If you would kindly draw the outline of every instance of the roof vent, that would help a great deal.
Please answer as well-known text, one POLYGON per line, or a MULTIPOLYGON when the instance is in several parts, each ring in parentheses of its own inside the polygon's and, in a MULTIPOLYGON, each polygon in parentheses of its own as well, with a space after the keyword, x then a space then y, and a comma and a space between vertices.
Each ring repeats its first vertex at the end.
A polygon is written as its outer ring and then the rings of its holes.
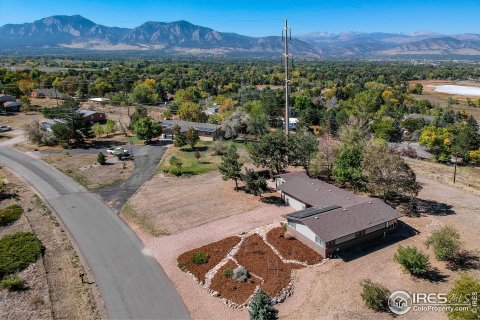
POLYGON ((347 199, 347 200, 351 200, 348 196, 347 199))
POLYGON ((327 190, 330 192, 332 192, 332 190, 327 190))
POLYGON ((370 204, 372 204, 372 201, 367 202, 370 204))
POLYGON ((315 219, 319 219, 318 215, 317 217, 316 215, 315 219))
POLYGON ((347 211, 347 209, 345 208, 343 208, 343 211, 347 211))

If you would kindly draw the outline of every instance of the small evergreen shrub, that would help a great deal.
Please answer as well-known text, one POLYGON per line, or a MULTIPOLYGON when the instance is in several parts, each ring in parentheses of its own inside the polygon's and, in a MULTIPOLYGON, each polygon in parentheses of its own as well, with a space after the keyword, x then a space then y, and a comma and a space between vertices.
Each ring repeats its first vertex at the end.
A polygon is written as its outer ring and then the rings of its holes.
POLYGON ((13 275, 7 276, 3 279, 0 282, 0 287, 4 289, 8 289, 10 291, 17 291, 21 290, 25 288, 25 282, 19 275, 15 274, 13 275))
POLYGON ((223 272, 223 276, 226 277, 231 277, 233 276, 233 272, 232 268, 226 268, 223 272))
POLYGON ((208 262, 209 258, 208 254, 207 254, 203 252, 197 252, 191 258, 193 263, 199 265, 204 264, 208 262))
POLYGON ((278 319, 278 310, 275 309, 272 303, 271 298, 261 289, 257 292, 256 292, 252 300, 249 305, 248 310, 249 310, 250 320, 273 320, 278 319))
POLYGON ((28 267, 30 263, 35 262, 42 253, 43 251, 43 247, 41 243, 33 233, 27 232, 20 232, 8 235, 0 239, 0 277, 18 272, 28 267))
POLYGON ((390 295, 390 291, 382 285, 375 283, 370 280, 365 280, 362 284, 362 291, 361 296, 364 301, 369 308, 375 311, 388 311, 388 299, 390 295))
POLYGON ((397 250, 394 256, 394 260, 400 264, 406 271, 415 276, 422 276, 426 274, 430 269, 430 265, 428 256, 419 251, 416 247, 404 247, 400 245, 397 250))
POLYGON ((0 226, 4 226, 9 224, 19 219, 23 211, 22 207, 17 204, 15 204, 0 210, 0 226))
POLYGON ((433 232, 431 236, 427 240, 425 243, 428 249, 432 245, 436 258, 440 261, 454 260, 460 250, 461 246, 460 240, 460 236, 456 229, 450 226, 446 226, 441 229, 433 232))
POLYGON ((97 156, 97 162, 101 165, 105 165, 106 163, 106 159, 105 155, 101 152, 99 152, 97 156))
POLYGON ((239 266, 233 270, 233 278, 239 282, 244 282, 247 280, 248 276, 248 271, 243 266, 239 266))

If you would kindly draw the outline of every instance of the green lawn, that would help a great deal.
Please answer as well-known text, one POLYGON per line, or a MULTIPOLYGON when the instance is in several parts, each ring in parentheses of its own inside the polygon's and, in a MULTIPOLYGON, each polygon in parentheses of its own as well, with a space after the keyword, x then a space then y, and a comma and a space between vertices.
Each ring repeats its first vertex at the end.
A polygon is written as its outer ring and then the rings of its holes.
MULTIPOLYGON (((217 170, 218 166, 221 162, 221 156, 212 155, 211 147, 214 142, 210 141, 200 141, 195 148, 200 151, 201 158, 197 160, 195 157, 195 151, 192 151, 188 145, 180 148, 172 146, 168 149, 160 164, 156 170, 155 174, 162 172, 167 173, 187 175, 197 175, 217 170), (181 169, 179 172, 176 167, 172 167, 169 163, 169 161, 172 156, 182 160, 183 164, 181 169)), ((241 161, 244 163, 250 160, 246 151, 246 145, 232 142, 226 142, 227 145, 235 144, 241 157, 241 161)))

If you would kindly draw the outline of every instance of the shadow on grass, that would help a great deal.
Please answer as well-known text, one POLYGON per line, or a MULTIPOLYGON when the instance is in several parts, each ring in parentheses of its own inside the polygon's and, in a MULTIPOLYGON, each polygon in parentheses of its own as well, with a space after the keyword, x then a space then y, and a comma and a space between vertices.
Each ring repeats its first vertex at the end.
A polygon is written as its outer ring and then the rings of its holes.
POLYGON ((194 152, 196 151, 203 152, 207 151, 208 147, 209 146, 198 146, 194 148, 193 149, 189 147, 185 148, 184 148, 179 149, 183 152, 194 152))
POLYGON ((380 250, 416 235, 419 234, 419 231, 407 224, 402 221, 398 221, 397 228, 395 231, 388 233, 385 237, 381 237, 381 236, 377 239, 372 239, 372 242, 363 244, 364 245, 358 245, 353 249, 339 253, 339 257, 346 262, 352 261, 374 252, 380 250))
POLYGON ((453 258, 447 262, 447 269, 455 271, 464 271, 474 269, 480 269, 480 258, 477 252, 462 250, 453 258))

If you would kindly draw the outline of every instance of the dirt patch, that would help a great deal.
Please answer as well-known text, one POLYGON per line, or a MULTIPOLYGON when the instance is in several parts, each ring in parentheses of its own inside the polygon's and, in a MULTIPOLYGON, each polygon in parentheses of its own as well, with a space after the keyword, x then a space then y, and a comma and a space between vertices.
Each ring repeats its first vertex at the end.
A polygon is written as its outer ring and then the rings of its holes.
POLYGON ((52 165, 56 168, 72 178, 85 187, 90 190, 94 190, 102 187, 128 180, 134 169, 134 162, 126 160, 104 165, 99 165, 97 162, 97 154, 75 153, 66 153, 53 154, 43 157, 42 160, 52 165))
POLYGON ((161 174, 155 176, 143 185, 129 201, 132 209, 136 212, 138 217, 150 223, 152 228, 160 229, 170 234, 174 234, 216 220, 239 214, 265 205, 261 202, 261 198, 246 194, 243 192, 234 190, 234 181, 223 181, 218 171, 196 176, 188 177, 177 177, 161 174))
POLYGON ((224 239, 201 247, 184 253, 178 257, 177 262, 181 268, 189 271, 196 276, 199 281, 204 282, 206 273, 219 263, 226 255, 232 248, 240 242, 240 238, 236 236, 232 236, 224 239), (208 255, 208 262, 203 264, 196 264, 192 262, 192 256, 197 253, 204 253, 208 255))
POLYGON ((239 305, 245 303, 248 298, 253 294, 257 286, 261 284, 261 281, 253 276, 250 275, 246 282, 240 282, 236 280, 231 276, 225 276, 224 271, 229 268, 232 270, 238 267, 238 264, 231 260, 229 260, 216 274, 212 280, 210 287, 213 290, 217 291, 220 295, 222 297, 232 301, 239 305))
POLYGON ((262 278, 264 282, 262 286, 266 293, 273 297, 279 294, 283 288, 287 287, 291 279, 291 274, 292 270, 301 268, 304 266, 297 264, 287 264, 282 261, 263 240, 259 235, 254 234, 244 239, 244 241, 235 257, 240 265, 244 266, 247 270, 262 278))
POLYGON ((282 227, 278 227, 269 231, 266 236, 267 241, 276 248, 282 257, 288 260, 295 260, 306 263, 309 265, 313 265, 321 262, 323 258, 316 252, 295 238, 291 238, 287 239, 284 235, 285 231, 282 227))
POLYGON ((25 211, 15 223, 5 227, 0 227, 0 237, 14 232, 25 231, 33 232, 39 239, 45 247, 44 255, 38 260, 19 274, 26 282, 28 289, 16 292, 10 292, 6 290, 0 290, 0 314, 7 319, 100 319, 104 313, 103 308, 100 313, 95 301, 101 301, 100 295, 89 272, 82 264, 66 233, 55 217, 40 199, 31 190, 25 183, 19 180, 8 171, 2 169, 0 173, 4 178, 6 186, 4 194, 16 194, 14 198, 3 199, 0 203, 0 208, 17 202, 25 211))

